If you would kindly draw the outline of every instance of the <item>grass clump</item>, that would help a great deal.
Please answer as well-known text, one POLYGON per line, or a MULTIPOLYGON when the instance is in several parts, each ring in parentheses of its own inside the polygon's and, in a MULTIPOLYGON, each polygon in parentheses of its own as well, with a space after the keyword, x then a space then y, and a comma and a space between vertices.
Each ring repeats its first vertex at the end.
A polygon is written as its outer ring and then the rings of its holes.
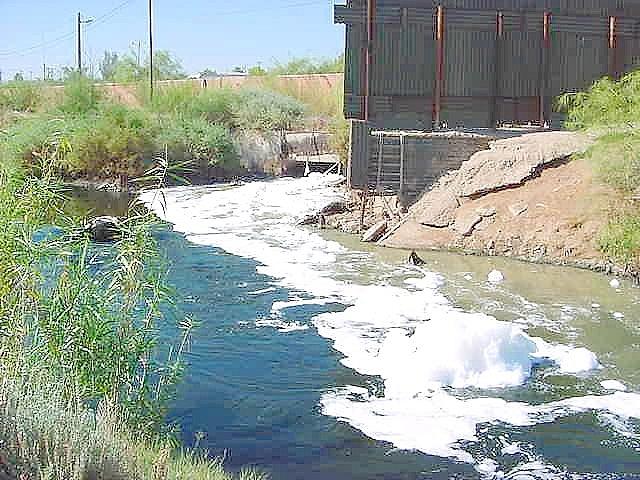
POLYGON ((42 88, 38 83, 20 80, 12 81, 0 87, 0 109, 21 112, 34 112, 40 108, 43 100, 43 95, 42 88))

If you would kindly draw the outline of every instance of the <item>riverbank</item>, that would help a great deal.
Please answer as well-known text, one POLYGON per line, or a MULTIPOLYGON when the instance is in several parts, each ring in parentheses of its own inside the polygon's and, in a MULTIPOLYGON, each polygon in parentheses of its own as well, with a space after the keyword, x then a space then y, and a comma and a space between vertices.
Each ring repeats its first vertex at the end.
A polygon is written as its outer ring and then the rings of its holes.
POLYGON ((493 142, 490 150, 477 153, 459 169, 444 176, 404 215, 394 198, 374 197, 365 207, 357 195, 352 194, 346 212, 326 218, 327 225, 349 233, 363 233, 368 229, 386 223, 385 233, 373 238, 381 245, 398 249, 452 251, 475 255, 498 256, 538 263, 570 266, 623 276, 638 278, 638 267, 632 263, 621 261, 606 254, 601 247, 601 235, 615 213, 628 200, 615 189, 599 181, 590 162, 581 158, 596 142, 596 136, 570 132, 546 132, 493 142))

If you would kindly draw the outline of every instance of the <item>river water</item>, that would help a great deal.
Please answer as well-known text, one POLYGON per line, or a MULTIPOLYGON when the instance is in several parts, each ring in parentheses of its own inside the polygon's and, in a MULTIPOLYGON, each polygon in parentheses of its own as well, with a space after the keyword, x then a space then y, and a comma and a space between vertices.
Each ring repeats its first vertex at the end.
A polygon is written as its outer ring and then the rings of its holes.
POLYGON ((239 187, 183 187, 164 190, 164 196, 146 194, 143 199, 172 226, 157 234, 170 266, 170 280, 179 293, 181 310, 200 321, 187 358, 189 365, 170 418, 181 427, 183 440, 225 457, 230 469, 252 463, 270 472, 274 479, 605 478, 640 478, 640 291, 626 282, 614 289, 607 277, 584 271, 446 254, 422 253, 427 265, 419 268, 405 264, 407 253, 361 245, 348 236, 296 226, 298 220, 342 194, 330 185, 335 178, 316 175, 303 179, 284 179, 249 183, 239 187), (505 280, 494 285, 486 279, 493 269, 502 272, 505 280))

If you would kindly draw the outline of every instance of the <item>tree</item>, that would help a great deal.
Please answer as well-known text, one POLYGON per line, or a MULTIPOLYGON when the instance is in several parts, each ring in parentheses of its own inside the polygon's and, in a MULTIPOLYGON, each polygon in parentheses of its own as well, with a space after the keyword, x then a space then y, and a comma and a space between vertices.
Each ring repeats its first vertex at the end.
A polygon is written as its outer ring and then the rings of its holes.
POLYGON ((117 53, 113 52, 105 51, 102 59, 99 65, 99 69, 101 74, 102 79, 106 81, 115 81, 115 76, 116 72, 119 62, 119 57, 117 53))
POLYGON ((19 72, 14 75, 14 81, 19 82, 25 81, 24 80, 24 76, 22 72, 19 72))
POLYGON ((256 76, 262 76, 267 75, 268 72, 259 64, 249 68, 248 73, 249 75, 256 76))
POLYGON ((216 71, 208 68, 199 73, 200 78, 208 78, 215 77, 218 75, 216 71))
MULTIPOLYGON (((154 78, 157 80, 164 80, 183 79, 187 77, 180 60, 175 57, 169 52, 165 50, 159 50, 154 53, 153 61, 154 63, 154 78)), ((147 57, 145 64, 145 69, 147 73, 149 69, 149 62, 147 57)))

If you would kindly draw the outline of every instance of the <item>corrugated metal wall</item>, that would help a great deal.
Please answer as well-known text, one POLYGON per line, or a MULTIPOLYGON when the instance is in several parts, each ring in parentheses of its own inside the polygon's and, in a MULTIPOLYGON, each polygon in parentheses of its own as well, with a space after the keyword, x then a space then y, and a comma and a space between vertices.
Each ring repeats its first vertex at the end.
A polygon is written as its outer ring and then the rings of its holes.
POLYGON ((417 0, 376 0, 370 72, 366 79, 367 23, 367 0, 354 0, 347 6, 336 6, 336 21, 347 24, 345 92, 345 113, 348 118, 364 119, 366 102, 369 107, 369 120, 382 128, 429 129, 435 117, 450 125, 463 125, 467 127, 489 127, 496 121, 538 121, 542 104, 544 118, 550 120, 552 97, 564 92, 587 88, 594 80, 608 74, 613 66, 618 74, 640 65, 640 1, 617 0, 447 0, 426 2, 417 0), (434 114, 437 83, 437 46, 435 29, 437 5, 442 5, 444 11, 443 74, 439 116, 434 114), (544 57, 543 27, 545 11, 551 12, 550 31, 550 48, 544 57), (609 15, 616 15, 616 52, 613 61, 609 41, 609 15), (497 12, 503 13, 503 36, 497 37, 497 12), (541 97, 536 105, 530 98, 541 97))

